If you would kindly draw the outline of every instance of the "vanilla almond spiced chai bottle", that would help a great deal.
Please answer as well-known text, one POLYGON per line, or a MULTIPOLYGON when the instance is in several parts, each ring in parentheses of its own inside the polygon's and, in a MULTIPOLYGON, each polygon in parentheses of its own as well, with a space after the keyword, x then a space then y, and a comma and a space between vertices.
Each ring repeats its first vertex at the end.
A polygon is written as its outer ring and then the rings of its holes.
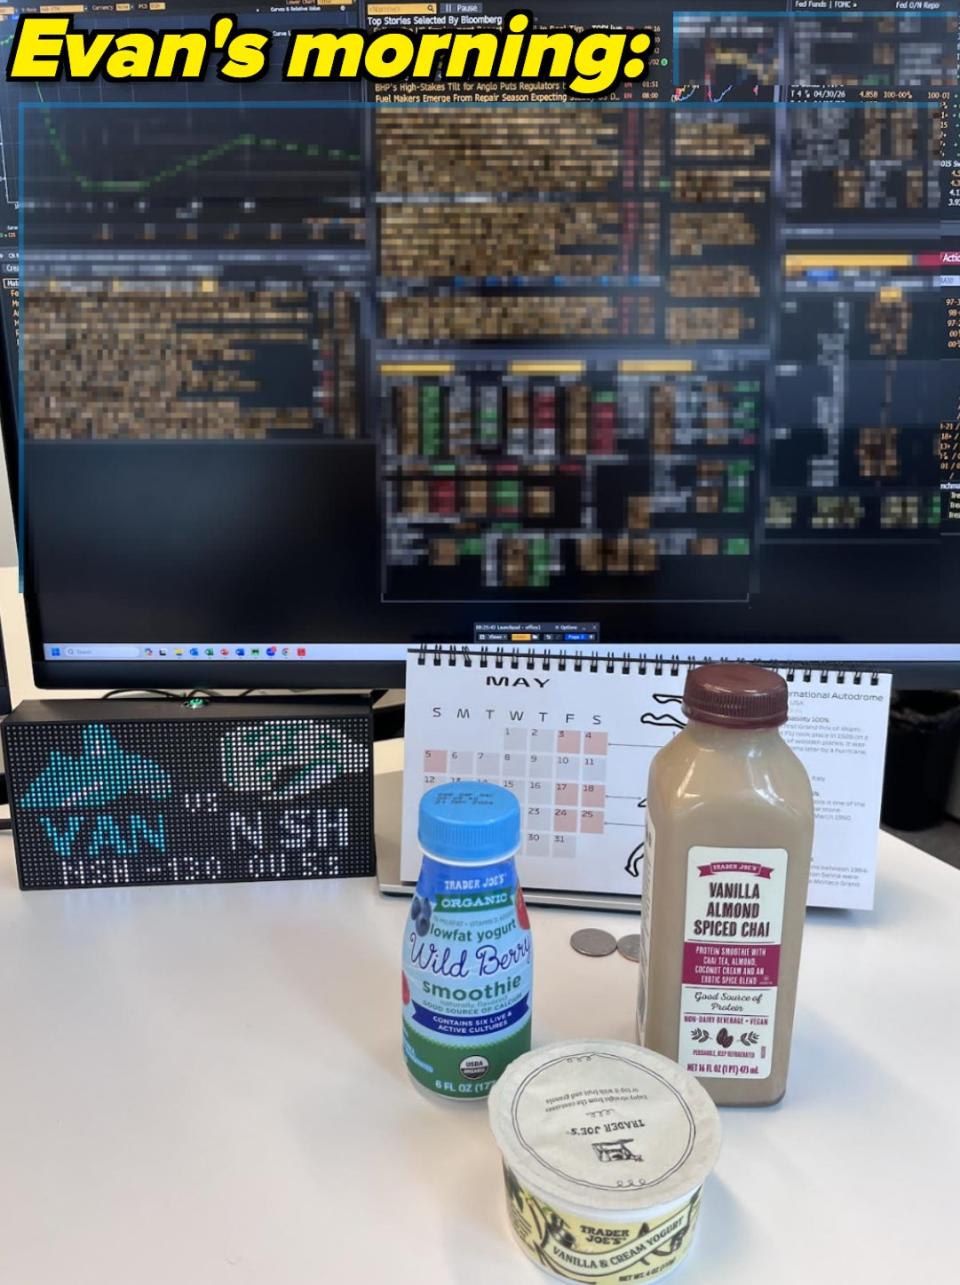
POLYGON ((813 834, 813 799, 807 772, 777 730, 787 720, 788 688, 775 671, 745 664, 715 664, 690 670, 683 693, 687 727, 657 753, 650 767, 642 915, 638 1026, 640 1043, 674 1060, 699 1079, 718 1105, 767 1105, 779 1101, 786 1087, 813 834))

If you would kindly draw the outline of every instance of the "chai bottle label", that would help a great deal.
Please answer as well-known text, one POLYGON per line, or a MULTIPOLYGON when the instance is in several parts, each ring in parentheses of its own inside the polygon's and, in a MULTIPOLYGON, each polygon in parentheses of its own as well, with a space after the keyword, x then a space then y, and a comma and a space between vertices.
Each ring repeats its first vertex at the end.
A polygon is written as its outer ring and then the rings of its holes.
POLYGON ((763 1079, 771 1074, 788 857, 787 850, 696 846, 689 849, 688 862, 678 1060, 680 1066, 700 1078, 763 1079))
POLYGON ((483 865, 452 865, 425 856, 405 931, 403 955, 403 1029, 405 1058, 412 1075, 432 1091, 455 1098, 485 1096, 510 1062, 531 1048, 531 939, 527 914, 512 857, 483 865))

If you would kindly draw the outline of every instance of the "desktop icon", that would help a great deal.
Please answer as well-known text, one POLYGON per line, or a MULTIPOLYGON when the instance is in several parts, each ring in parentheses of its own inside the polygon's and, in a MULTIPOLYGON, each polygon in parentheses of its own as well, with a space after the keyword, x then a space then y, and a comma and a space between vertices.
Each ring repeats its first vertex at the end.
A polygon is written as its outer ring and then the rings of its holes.
POLYGON ((290 655, 290 647, 282 647, 282 656, 287 657, 290 655))
POLYGON ((177 657, 182 657, 184 653, 182 648, 178 647, 174 649, 174 655, 177 657))
POLYGON ((190 656, 194 657, 198 657, 200 655, 200 651, 198 647, 190 647, 189 652, 190 656))
POLYGON ((307 653, 307 649, 304 647, 297 647, 297 657, 306 657, 307 653))
POLYGON ((149 647, 144 647, 144 655, 147 657, 152 657, 154 653, 153 648, 149 647))
POLYGON ((266 648, 266 655, 269 657, 275 657, 277 653, 277 649, 276 646, 270 646, 266 648))
POLYGON ((208 646, 205 650, 205 655, 208 657, 212 657, 215 653, 215 649, 208 646))
POLYGON ((251 648, 251 657, 260 657, 260 648, 251 648))
POLYGON ((162 647, 158 649, 158 655, 161 657, 167 657, 167 649, 162 647))
POLYGON ((235 652, 236 656, 241 657, 245 656, 245 649, 242 647, 236 647, 235 652))
POLYGON ((61 651, 60 647, 55 647, 51 647, 51 657, 61 657, 61 651))
POLYGON ((229 656, 230 653, 229 648, 221 648, 220 653, 221 656, 229 656))

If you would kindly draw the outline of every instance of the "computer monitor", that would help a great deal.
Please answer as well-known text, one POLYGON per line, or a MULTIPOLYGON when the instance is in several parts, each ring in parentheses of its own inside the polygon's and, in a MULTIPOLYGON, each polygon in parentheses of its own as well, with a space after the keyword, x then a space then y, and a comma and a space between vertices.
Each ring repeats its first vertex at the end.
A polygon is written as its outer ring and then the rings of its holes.
MULTIPOLYGON (((878 0, 863 14, 772 0, 644 4, 615 0, 547 0, 529 5, 540 25, 649 25, 657 38, 649 76, 591 104, 566 102, 553 84, 284 83, 283 43, 299 29, 453 23, 479 33, 501 22, 510 2, 272 5, 242 2, 239 22, 275 33, 270 74, 254 84, 201 83, 5 83, 1 89, 4 407, 35 675, 43 687, 398 685, 410 646, 512 645, 792 660, 894 668, 901 682, 960 682, 958 405, 957 18, 953 7, 878 0)), ((215 9, 171 0, 164 6, 86 4, 77 28, 195 26, 215 9)), ((16 16, 0 17, 0 41, 10 41, 16 16)))

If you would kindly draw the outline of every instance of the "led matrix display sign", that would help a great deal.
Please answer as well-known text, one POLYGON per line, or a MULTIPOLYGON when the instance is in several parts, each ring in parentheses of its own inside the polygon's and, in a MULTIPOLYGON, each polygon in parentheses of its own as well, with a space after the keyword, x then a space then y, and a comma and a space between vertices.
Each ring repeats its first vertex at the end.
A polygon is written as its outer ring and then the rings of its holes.
POLYGON ((127 701, 114 718, 112 707, 101 702, 24 703, 3 728, 20 883, 24 889, 369 875, 374 872, 369 711, 347 707, 341 713, 305 714, 288 706, 254 714, 242 704, 219 703, 199 710, 127 701))

